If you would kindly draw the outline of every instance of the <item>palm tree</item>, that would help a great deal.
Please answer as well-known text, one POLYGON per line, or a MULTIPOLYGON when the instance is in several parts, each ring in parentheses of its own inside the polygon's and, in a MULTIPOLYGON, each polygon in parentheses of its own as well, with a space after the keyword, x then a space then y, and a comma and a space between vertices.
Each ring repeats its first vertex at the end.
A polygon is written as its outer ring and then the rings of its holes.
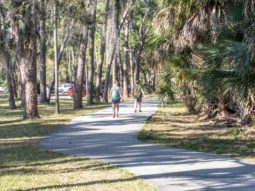
POLYGON ((160 10, 158 14, 155 18, 154 23, 162 34, 171 34, 173 44, 178 52, 182 52, 187 48, 194 48, 197 42, 202 41, 206 42, 215 40, 217 38, 217 34, 219 28, 221 24, 222 19, 224 16, 224 10, 226 1, 222 0, 206 1, 201 1, 197 0, 193 1, 179 1, 175 0, 173 1, 162 1, 165 3, 159 3, 159 7, 165 7, 160 10))
MULTIPOLYGON (((198 78, 200 82, 197 86, 196 95, 205 99, 205 103, 209 104, 213 103, 214 110, 230 110, 229 106, 231 105, 232 109, 238 104, 242 121, 247 115, 251 115, 253 111, 253 90, 253 79, 254 45, 254 19, 250 16, 254 14, 254 2, 249 0, 245 1, 179 1, 175 0, 171 1, 158 1, 159 12, 154 19, 154 25, 157 26, 155 32, 158 36, 151 38, 152 42, 157 42, 154 57, 156 60, 158 55, 162 55, 162 51, 168 54, 174 54, 176 51, 179 55, 184 56, 188 62, 189 70, 185 72, 185 67, 181 66, 179 71, 183 71, 179 75, 175 75, 177 79, 181 77, 184 81, 189 81, 195 84, 198 78), (201 42, 207 51, 197 51, 197 46, 201 42), (196 78, 189 79, 188 73, 196 78), (175 49, 171 49, 171 44, 173 44, 175 49), (244 2, 244 10, 241 9, 244 2), (242 12, 245 13, 243 18, 242 12), (224 93, 220 92, 225 89, 224 93)), ((165 61, 169 61, 169 57, 161 57, 161 64, 165 61)), ((183 89, 181 93, 185 93, 183 89)))
POLYGON ((242 121, 248 116, 250 116, 253 114, 254 100, 254 85, 255 81, 254 62, 249 55, 248 48, 244 43, 236 41, 230 40, 223 40, 225 41, 220 41, 213 45, 208 48, 205 53, 206 59, 206 64, 205 69, 202 74, 201 80, 201 84, 206 90, 210 90, 211 93, 215 93, 220 88, 224 90, 225 94, 231 95, 235 97, 240 110, 240 113, 242 121))

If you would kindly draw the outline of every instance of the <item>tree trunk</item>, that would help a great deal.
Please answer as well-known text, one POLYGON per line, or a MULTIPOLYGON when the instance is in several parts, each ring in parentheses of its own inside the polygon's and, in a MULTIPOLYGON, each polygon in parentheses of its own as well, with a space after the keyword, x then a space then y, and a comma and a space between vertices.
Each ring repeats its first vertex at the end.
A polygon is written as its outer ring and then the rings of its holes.
POLYGON ((71 56, 74 69, 73 73, 74 75, 73 76, 75 81, 75 77, 77 76, 77 66, 78 68, 77 64, 76 57, 74 49, 74 47, 72 47, 71 56))
POLYGON ((118 60, 119 66, 119 75, 118 73, 119 77, 119 81, 121 89, 123 90, 123 65, 121 52, 119 49, 118 58, 119 62, 118 60))
POLYGON ((1 26, 3 22, 2 21, 3 19, 1 15, 0 16, 0 51, 0 55, 3 59, 6 68, 7 76, 8 90, 9 104, 9 108, 11 109, 15 109, 16 107, 15 103, 14 92, 12 76, 13 76, 12 73, 13 72, 12 69, 11 56, 7 48, 8 45, 5 43, 8 42, 7 36, 7 29, 5 25, 3 26, 1 26))
POLYGON ((20 101, 22 98, 22 93, 24 89, 23 86, 24 88, 24 84, 21 77, 20 67, 19 64, 21 63, 17 62, 16 64, 17 68, 16 72, 17 78, 17 97, 20 101))
POLYGON ((21 81, 20 80, 19 84, 21 91, 21 107, 25 108, 26 101, 25 92, 26 75, 25 73, 26 67, 26 55, 23 53, 25 52, 24 45, 24 36, 23 34, 19 34, 19 38, 18 51, 17 56, 18 54, 18 63, 17 63, 19 66, 21 81))
POLYGON ((105 0, 105 18, 101 39, 100 56, 100 58, 97 69, 98 69, 96 84, 96 102, 99 103, 100 101, 101 84, 102 78, 102 69, 104 61, 105 54, 106 40, 106 34, 108 18, 109 6, 109 0, 105 0))
MULTIPOLYGON (((11 61, 11 57, 10 54, 7 49, 5 43, 1 43, 0 46, 0 53, 2 54, 1 56, 3 59, 6 69, 7 75, 6 73, 7 78, 8 90, 9 104, 9 108, 13 110, 14 109, 16 108, 14 94, 14 90, 12 81, 12 69, 11 65, 12 65, 11 61)), ((4 26, 2 31, 2 26, 0 26, 0 41, 3 42, 8 42, 7 37, 7 33, 5 28, 4 26)), ((0 19, 0 24, 1 22, 1 17, 0 19)))
POLYGON ((70 81, 72 84, 73 80, 73 74, 72 70, 71 57, 71 53, 69 49, 68 52, 68 59, 69 71, 70 81))
MULTIPOLYGON (((117 62, 118 64, 117 60, 117 56, 115 55, 113 59, 112 66, 113 64, 112 71, 112 81, 113 83, 116 79, 118 81, 119 80, 118 75, 118 67, 117 62)), ((116 53, 115 53, 116 55, 119 49, 119 44, 117 44, 116 47, 116 53)))
MULTIPOLYGON (((121 47, 120 49, 121 44, 119 36, 120 31, 118 29, 118 31, 115 42, 115 48, 113 60, 112 65, 113 65, 112 70, 112 82, 116 81, 115 80, 119 81, 119 77, 118 75, 119 71, 118 62, 118 57, 121 55, 119 54, 120 52, 121 47)), ((117 27, 119 26, 117 25, 116 25, 117 27)))
POLYGON ((108 64, 106 70, 106 77, 105 81, 104 96, 104 102, 107 103, 108 103, 108 93, 109 89, 110 77, 111 64, 108 64))
POLYGON ((131 71, 130 78, 130 87, 131 85, 130 89, 131 87, 131 93, 130 91, 131 95, 133 95, 134 89, 134 61, 133 54, 134 56, 133 49, 131 49, 130 52, 130 71, 131 69, 130 73, 131 71))
MULTIPOLYGON (((16 71, 17 79, 18 93, 18 99, 22 100, 20 106, 23 107, 25 106, 25 86, 24 77, 22 74, 21 70, 22 62, 25 62, 25 56, 22 52, 21 50, 25 48, 22 48, 23 37, 21 33, 20 32, 19 25, 18 25, 15 17, 13 18, 12 19, 12 30, 15 41, 16 46, 15 49, 15 62, 17 70, 16 71)), ((24 63, 23 65, 25 65, 24 63)))
MULTIPOLYGON (((134 77, 134 51, 132 47, 129 47, 129 55, 130 71, 130 94, 133 95, 134 91, 134 80, 135 82, 134 77)), ((134 10, 131 8, 130 9, 130 15, 129 19, 130 17, 129 26, 129 30, 132 30, 133 27, 132 22, 134 18, 134 10)), ((131 4, 133 5, 135 2, 135 0, 131 0, 131 4)), ((130 6, 130 8, 131 7, 133 6, 130 6)))
POLYGON ((124 54, 123 71, 123 95, 124 99, 127 99, 128 97, 128 66, 127 68, 128 64, 128 57, 129 53, 128 55, 129 47, 129 19, 128 19, 125 24, 125 33, 124 50, 124 54))
POLYGON ((87 69, 88 73, 87 80, 88 78, 87 88, 87 92, 86 90, 87 96, 87 103, 88 105, 92 105, 93 103, 93 87, 94 71, 95 61, 94 57, 95 43, 96 22, 96 15, 97 1, 95 0, 92 2, 91 9, 92 23, 90 27, 89 34, 90 43, 89 54, 90 60, 89 58, 89 63, 87 69))
POLYGON ((135 57, 135 61, 136 75, 136 81, 139 81, 140 79, 140 59, 142 52, 144 48, 145 41, 147 36, 146 32, 147 32, 149 31, 144 31, 144 27, 146 19, 148 15, 148 10, 143 17, 143 19, 140 25, 139 30, 139 35, 138 50, 137 48, 135 55, 134 53, 135 57))
POLYGON ((84 71, 86 60, 86 54, 88 38, 88 27, 86 26, 84 26, 82 32, 81 40, 80 45, 79 52, 79 59, 78 63, 77 76, 74 84, 73 91, 74 109, 78 109, 83 108, 82 100, 84 87, 84 71))
POLYGON ((116 56, 116 43, 118 39, 118 28, 119 20, 118 22, 119 8, 119 1, 117 0, 113 0, 110 5, 112 12, 109 14, 111 19, 109 19, 108 26, 109 26, 107 32, 107 54, 106 65, 107 63, 106 72, 105 86, 104 97, 104 102, 107 103, 108 103, 108 87, 110 82, 110 78, 111 66, 115 56, 116 56))
POLYGON ((142 70, 144 77, 144 83, 147 84, 148 84, 149 80, 149 75, 148 77, 149 72, 149 70, 148 72, 145 68, 144 70, 142 70))
POLYGON ((84 77, 85 81, 85 87, 86 93, 87 95, 88 83, 88 68, 87 63, 86 61, 85 68, 85 79, 84 77))
POLYGON ((38 111, 37 92, 37 75, 36 54, 36 17, 35 4, 34 4, 27 10, 27 14, 25 18, 27 20, 26 25, 24 31, 24 33, 26 41, 24 41, 24 53, 26 57, 25 62, 21 63, 26 65, 22 67, 22 68, 25 73, 25 109, 24 118, 27 119, 35 119, 39 117, 38 111))
POLYGON ((36 46, 35 39, 31 39, 26 51, 27 52, 26 65, 25 67, 26 69, 25 91, 25 113, 24 118, 27 119, 34 119, 39 117, 37 105, 37 82, 36 60, 36 46))
POLYGON ((17 79, 16 72, 15 63, 15 59, 11 59, 11 65, 12 63, 11 67, 12 65, 11 72, 11 77, 13 89, 14 94, 14 98, 18 98, 17 89, 17 79))
POLYGON ((42 103, 46 103, 48 102, 46 88, 46 36, 45 25, 46 21, 45 12, 45 0, 40 0, 40 27, 39 31, 40 35, 40 102, 42 103))
POLYGON ((60 113, 59 100, 59 93, 58 89, 59 81, 59 76, 58 72, 59 68, 58 61, 58 44, 57 37, 58 39, 57 26, 57 4, 56 0, 54 1, 53 10, 53 16, 54 22, 53 20, 54 26, 54 50, 55 60, 54 65, 55 73, 54 71, 55 77, 54 75, 55 79, 55 113, 58 114, 60 113))
POLYGON ((10 57, 9 53, 5 52, 3 52, 6 56, 5 60, 7 69, 7 81, 8 85, 9 101, 9 108, 13 110, 14 109, 16 109, 15 101, 14 90, 13 81, 13 77, 12 73, 13 73, 11 65, 12 65, 11 60, 10 62, 10 57))
POLYGON ((135 59, 136 57, 135 61, 136 59, 135 64, 135 69, 136 73, 135 77, 136 81, 139 81, 140 79, 140 65, 139 67, 140 63, 140 54, 136 53, 138 54, 135 54, 135 59))

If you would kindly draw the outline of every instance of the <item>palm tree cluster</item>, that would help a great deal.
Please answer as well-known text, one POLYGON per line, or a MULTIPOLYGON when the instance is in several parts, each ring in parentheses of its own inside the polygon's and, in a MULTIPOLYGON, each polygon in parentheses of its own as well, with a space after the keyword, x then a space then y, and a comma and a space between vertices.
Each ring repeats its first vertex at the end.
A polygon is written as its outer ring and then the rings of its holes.
MULTIPOLYGON (((252 120, 254 116, 254 107, 255 61, 254 57, 255 49, 255 41, 254 37, 255 31, 255 5, 254 1, 248 0, 208 0, 204 1, 192 0, 166 0, 157 2, 158 7, 158 11, 153 20, 153 24, 155 28, 148 41, 149 44, 153 44, 154 50, 148 50, 160 64, 162 68, 167 68, 163 74, 163 78, 168 73, 168 79, 175 87, 171 86, 180 97, 189 110, 196 113, 203 112, 206 116, 211 118, 218 117, 223 117, 228 120, 232 116, 239 116, 242 122, 247 122, 252 120), (166 56, 158 57, 159 53, 166 56)), ((160 89, 165 89, 165 85, 161 85, 160 89)))

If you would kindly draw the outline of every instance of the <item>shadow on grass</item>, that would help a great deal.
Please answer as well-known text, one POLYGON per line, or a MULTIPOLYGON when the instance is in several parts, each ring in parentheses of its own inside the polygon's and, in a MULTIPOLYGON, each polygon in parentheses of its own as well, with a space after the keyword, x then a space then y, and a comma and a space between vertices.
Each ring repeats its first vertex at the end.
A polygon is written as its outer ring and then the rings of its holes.
POLYGON ((24 121, 23 119, 18 119, 16 120, 5 120, 7 121, 3 120, 5 121, 0 121, 0 125, 9 125, 18 123, 24 121))
POLYGON ((3 109, 3 107, 0 111, 0 118, 5 117, 18 117, 22 118, 23 116, 23 112, 20 110, 10 110, 7 108, 3 109))
MULTIPOLYGON (((59 117, 54 115, 54 104, 46 105, 39 105, 39 113, 43 113, 42 118, 34 121, 22 120, 23 112, 22 110, 9 110, 4 106, 7 104, 7 100, 0 99, 0 104, 0 153, 0 172, 1 176, 8 174, 17 176, 20 174, 29 174, 33 173, 36 174, 41 172, 35 168, 45 165, 51 165, 64 164, 70 162, 80 161, 81 159, 70 159, 65 155, 47 151, 38 147, 37 144, 41 137, 64 125, 73 118, 80 115, 92 113, 94 111, 105 108, 107 105, 102 105, 87 106, 82 110, 74 111, 72 108, 72 100, 62 101, 62 113, 59 117)), ((92 167, 86 167, 91 169, 92 167)), ((46 173, 42 171, 41 173, 46 173)))
POLYGON ((192 128, 183 128, 183 134, 181 132, 178 128, 178 126, 170 127, 175 129, 159 130, 151 130, 153 129, 147 130, 143 129, 140 133, 138 137, 139 140, 151 143, 157 143, 178 148, 182 148, 190 150, 197 151, 208 152, 218 154, 224 154, 237 157, 255 157, 255 147, 254 140, 233 138, 221 138, 221 136, 226 136, 230 134, 227 132, 219 134, 212 132, 206 132, 211 130, 206 128, 201 131, 197 131, 192 128), (190 130, 194 130, 195 131, 191 134, 186 135, 185 132, 190 130))
POLYGON ((35 121, 30 123, 31 122, 25 123, 27 122, 23 123, 21 122, 20 124, 14 123, 4 124, 4 126, 0 127, 1 132, 0 137, 0 139, 5 139, 24 138, 29 138, 29 137, 33 138, 37 137, 40 138, 44 135, 51 132, 55 129, 64 125, 65 123, 63 122, 68 122, 68 120, 62 119, 58 120, 54 120, 55 125, 49 122, 35 121))
POLYGON ((175 147, 188 149, 196 151, 203 151, 212 153, 223 154, 240 157, 255 157, 255 150, 254 139, 248 138, 242 133, 239 127, 235 127, 229 128, 223 123, 218 123, 207 121, 199 121, 196 115, 188 114, 183 108, 183 112, 177 113, 172 113, 177 109, 181 109, 184 105, 173 104, 166 107, 162 109, 154 115, 148 123, 147 127, 142 130, 138 136, 140 140, 152 143, 157 143, 161 144, 175 147))
MULTIPOLYGON (((22 167, 33 167, 46 166, 44 165, 48 166, 62 164, 73 162, 78 162, 82 160, 79 158, 66 158, 66 156, 62 154, 56 153, 53 154, 57 154, 56 157, 52 157, 52 160, 48 160, 42 161, 40 159, 36 160, 28 160, 31 162, 27 163, 22 163, 22 167), (57 161, 53 161, 56 159, 58 159, 57 161)), ((3 170, 5 171, 3 172, 7 172, 12 168, 16 168, 20 167, 21 164, 14 164, 12 165, 0 165, 0 169, 3 170)), ((82 159, 83 161, 89 159, 82 159)), ((46 150, 45 152, 47 152, 46 150)), ((50 153, 49 151, 48 153, 50 153)), ((47 153, 46 154, 47 156, 47 153)))
POLYGON ((1 158, 1 167, 0 169, 3 170, 9 167, 14 168, 19 166, 26 165, 30 166, 32 163, 34 166, 38 166, 35 164, 52 163, 49 161, 63 158, 67 157, 65 156, 66 155, 49 152, 45 150, 38 148, 33 141, 23 141, 25 142, 18 143, 0 144, 0 152, 2 157, 1 158))
MULTIPOLYGON (((87 186, 103 184, 107 184, 123 182, 127 182, 136 180, 136 178, 128 178, 124 179, 116 179, 112 180, 110 179, 106 179, 98 181, 94 181, 81 183, 71 184, 54 185, 49 186, 45 186, 29 189, 22 189, 22 191, 34 191, 38 190, 53 189, 57 189, 72 188, 76 187, 87 186)), ((20 191, 20 189, 16 189, 18 190, 12 190, 15 191, 20 191)))
POLYGON ((51 162, 43 162, 26 164, 22 164, 22 166, 18 165, 0 166, 2 173, 1 172, 0 177, 4 175, 10 175, 19 174, 21 171, 23 175, 28 174, 34 174, 38 175, 43 174, 57 174, 79 172, 83 172, 87 170, 99 171, 104 170, 111 170, 116 168, 116 167, 108 165, 104 163, 96 163, 84 165, 82 165, 78 167, 73 167, 57 168, 59 169, 53 171, 49 168, 39 169, 35 169, 35 167, 45 166, 52 166, 59 165, 63 164, 64 165, 67 163, 74 163, 84 161, 88 161, 88 159, 82 159, 76 158, 68 159, 62 158, 64 159, 58 158, 56 159, 59 161, 51 162))

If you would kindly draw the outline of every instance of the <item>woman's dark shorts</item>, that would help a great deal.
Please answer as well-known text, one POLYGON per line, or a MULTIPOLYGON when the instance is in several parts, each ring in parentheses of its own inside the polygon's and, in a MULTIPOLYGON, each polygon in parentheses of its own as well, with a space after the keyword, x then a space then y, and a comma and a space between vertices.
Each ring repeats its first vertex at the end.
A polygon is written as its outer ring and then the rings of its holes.
POLYGON ((134 98, 136 102, 141 103, 142 102, 142 98, 140 97, 138 98, 134 98))
POLYGON ((112 104, 116 104, 120 103, 120 99, 112 99, 112 104))

